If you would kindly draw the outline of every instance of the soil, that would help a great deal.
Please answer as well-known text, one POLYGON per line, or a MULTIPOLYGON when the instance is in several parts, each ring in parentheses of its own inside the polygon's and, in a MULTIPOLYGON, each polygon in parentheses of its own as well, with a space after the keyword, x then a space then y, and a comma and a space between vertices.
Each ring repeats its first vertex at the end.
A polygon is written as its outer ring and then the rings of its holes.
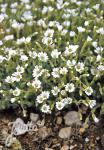
MULTIPOLYGON (((17 136, 16 139, 20 142, 22 149, 23 150, 69 150, 64 148, 65 146, 70 148, 68 149, 71 150, 104 150, 104 117, 103 115, 99 117, 99 121, 100 120, 98 123, 90 122, 89 123, 88 128, 85 129, 80 126, 73 125, 72 128, 72 135, 70 139, 64 139, 59 138, 58 134, 60 129, 64 127, 65 127, 64 121, 60 124, 57 123, 57 118, 61 117, 63 118, 62 114, 66 113, 64 112, 66 111, 62 112, 57 112, 56 114, 48 115, 41 115, 40 113, 40 117, 41 119, 45 118, 45 122, 44 126, 50 131, 49 135, 44 138, 42 138, 39 136, 39 132, 29 132, 23 135, 17 136)), ((20 112, 19 111, 7 110, 8 111, 0 112, 0 150, 14 150, 12 145, 12 147, 7 148, 5 145, 5 132, 9 133, 9 135, 11 131, 11 127, 10 123, 14 121, 19 117, 23 119, 26 123, 29 119, 28 117, 23 118, 20 112)), ((17 146, 15 145, 14 145, 15 148, 17 146)))

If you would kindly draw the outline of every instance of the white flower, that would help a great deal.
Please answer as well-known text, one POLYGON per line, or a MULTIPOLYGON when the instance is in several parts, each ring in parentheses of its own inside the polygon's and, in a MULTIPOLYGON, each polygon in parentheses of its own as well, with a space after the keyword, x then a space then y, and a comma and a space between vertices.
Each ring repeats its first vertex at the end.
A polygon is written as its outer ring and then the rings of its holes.
POLYGON ((14 103, 16 100, 16 98, 12 98, 10 99, 11 103, 14 103))
POLYGON ((98 33, 104 35, 104 28, 102 27, 97 30, 95 31, 98 33))
POLYGON ((33 58, 34 60, 37 56, 37 53, 35 51, 31 52, 33 51, 29 51, 29 56, 33 58))
POLYGON ((57 21, 56 26, 58 30, 58 31, 62 31, 63 27, 63 26, 59 24, 59 21, 58 23, 57 21))
POLYGON ((63 35, 67 34, 68 30, 64 29, 61 31, 61 35, 65 36, 63 35))
POLYGON ((50 92, 48 91, 43 91, 41 94, 42 98, 45 100, 49 98, 50 94, 50 92))
POLYGON ((69 92, 69 93, 74 92, 75 88, 74 84, 72 83, 67 83, 65 86, 65 90, 69 92))
POLYGON ((71 60, 73 61, 68 60, 66 63, 66 65, 70 68, 76 64, 76 60, 71 60))
POLYGON ((41 84, 40 80, 36 79, 32 82, 32 86, 36 89, 40 89, 41 88, 41 84))
POLYGON ((66 57, 70 55, 70 53, 67 47, 63 54, 65 55, 63 56, 67 56, 66 57))
POLYGON ((61 95, 64 96, 66 95, 66 91, 65 90, 61 90, 61 95))
POLYGON ((50 110, 50 106, 46 104, 44 104, 41 109, 42 112, 45 113, 50 113, 51 111, 50 110))
POLYGON ((58 58, 61 53, 62 52, 60 52, 56 49, 54 49, 51 53, 52 58, 58 58))
POLYGON ((92 7, 96 10, 100 9, 99 6, 100 8, 100 4, 97 4, 92 7))
POLYGON ((29 21, 33 19, 33 17, 31 11, 29 10, 30 11, 25 11, 22 16, 23 16, 22 19, 25 20, 29 21))
POLYGON ((57 102, 56 103, 56 107, 58 110, 62 110, 64 107, 64 103, 63 103, 59 101, 57 102))
POLYGON ((89 21, 85 21, 84 24, 86 26, 90 25, 89 24, 89 21))
POLYGON ((85 93, 89 96, 93 93, 93 89, 91 87, 87 87, 85 90, 85 93))
POLYGON ((40 95, 38 95, 36 99, 39 104, 43 103, 44 100, 42 96, 40 95))
POLYGON ((13 80, 18 82, 22 79, 22 75, 18 72, 14 72, 12 75, 13 80))
POLYGON ((93 41, 92 40, 92 39, 89 35, 87 38, 88 43, 89 42, 93 41))
POLYGON ((96 123, 100 122, 99 121, 99 120, 95 115, 93 118, 96 123))
POLYGON ((25 44, 26 44, 30 43, 31 39, 31 37, 27 37, 26 39, 25 37, 25 44))
POLYGON ((50 21, 49 23, 49 27, 53 27, 55 24, 55 22, 54 21, 50 21))
POLYGON ((97 42, 92 42, 93 47, 97 48, 97 42))
POLYGON ((3 43, 0 39, 0 46, 4 45, 3 44, 3 43))
POLYGON ((4 14, 0 14, 0 24, 5 18, 4 14))
POLYGON ((38 57, 40 61, 47 62, 48 58, 48 57, 47 53, 43 52, 39 52, 41 53, 38 53, 38 57))
POLYGON ((76 34, 74 31, 70 31, 70 37, 74 37, 76 34))
POLYGON ((0 63, 1 63, 5 60, 7 59, 1 55, 0 56, 0 63))
POLYGON ((27 59, 29 58, 25 55, 21 55, 21 56, 20 60, 25 61, 29 60, 27 59))
POLYGON ((44 37, 42 40, 43 44, 46 44, 47 46, 53 44, 53 39, 50 37, 44 37))
POLYGON ((19 96, 21 92, 22 91, 18 88, 17 87, 14 91, 13 89, 13 95, 15 96, 19 96))
POLYGON ((13 83, 14 82, 14 78, 10 76, 7 76, 5 80, 5 82, 9 83, 13 83))
POLYGON ((68 53, 70 54, 75 53, 79 46, 77 45, 68 45, 70 46, 66 47, 66 51, 70 52, 68 53))
POLYGON ((61 100, 61 102, 65 104, 63 105, 67 105, 72 103, 72 98, 68 97, 61 100))
POLYGON ((96 100, 90 100, 89 102, 90 108, 94 108, 92 107, 96 106, 96 100))
POLYGON ((18 65, 16 68, 17 72, 22 73, 24 73, 24 68, 18 65))
POLYGON ((21 2, 27 4, 25 3, 29 3, 29 0, 20 0, 21 2))
POLYGON ((12 3, 10 7, 12 8, 16 8, 18 5, 17 1, 16 3, 15 1, 14 3, 12 3))
POLYGON ((25 41, 25 37, 21 37, 23 38, 17 39, 17 42, 15 42, 19 45, 23 44, 25 41))
POLYGON ((59 78, 60 77, 59 72, 59 68, 53 68, 52 75, 54 78, 59 78))
POLYGON ((11 26, 12 26, 12 28, 20 30, 21 29, 23 29, 24 25, 23 23, 19 23, 15 20, 13 20, 13 22, 11 26))
POLYGON ((45 37, 53 37, 54 31, 53 29, 47 29, 44 34, 45 37))
POLYGON ((36 99, 38 103, 43 103, 45 99, 46 100, 49 98, 50 94, 50 92, 48 91, 44 91, 39 95, 38 95, 36 99))
POLYGON ((96 47, 96 49, 94 51, 98 54, 102 52, 103 51, 103 47, 96 47))
POLYGON ((57 4, 56 2, 57 9, 62 9, 64 5, 63 4, 63 0, 57 0, 57 4))
POLYGON ((14 36, 12 35, 6 35, 4 39, 6 41, 15 39, 14 38, 14 36))
POLYGON ((57 96, 60 91, 59 87, 55 86, 51 91, 54 96, 57 96))
POLYGON ((101 58, 101 55, 97 55, 97 62, 101 60, 102 56, 101 58))
POLYGON ((82 62, 78 62, 75 67, 76 71, 80 73, 82 73, 84 69, 84 64, 82 62))
POLYGON ((85 28, 84 28, 80 26, 81 27, 77 27, 79 33, 80 32, 85 32, 85 28))
POLYGON ((68 70, 66 67, 62 67, 64 68, 60 68, 60 74, 65 75, 67 74, 68 70))
POLYGON ((63 25, 69 27, 70 25, 70 21, 65 21, 64 20, 63 25))
POLYGON ((33 71, 33 74, 32 74, 34 78, 37 78, 41 76, 42 74, 42 66, 38 66, 36 65, 33 71))
POLYGON ((96 68, 100 71, 104 71, 104 65, 100 65, 96 68))
POLYGON ((42 19, 41 19, 37 21, 37 25, 40 26, 44 27, 45 29, 46 26, 45 21, 42 19))

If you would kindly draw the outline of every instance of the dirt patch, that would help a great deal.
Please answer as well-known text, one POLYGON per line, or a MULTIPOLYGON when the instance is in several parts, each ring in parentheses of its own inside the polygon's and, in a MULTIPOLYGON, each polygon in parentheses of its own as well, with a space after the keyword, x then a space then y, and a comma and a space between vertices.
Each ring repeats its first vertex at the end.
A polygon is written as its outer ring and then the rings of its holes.
MULTIPOLYGON (((88 128, 84 130, 81 126, 75 126, 77 125, 72 126, 72 133, 71 138, 67 139, 63 139, 59 138, 58 134, 60 129, 65 127, 64 121, 63 120, 63 116, 60 116, 60 113, 57 113, 56 116, 48 115, 39 117, 43 119, 44 117, 45 121, 44 128, 39 128, 39 130, 35 132, 29 132, 23 135, 15 137, 20 144, 23 150, 60 150, 64 147, 66 146, 70 150, 104 150, 104 117, 102 116, 98 119, 100 119, 99 123, 89 123, 89 127, 88 128), (62 117, 62 123, 60 124, 57 123, 57 119, 58 117, 62 117), (49 132, 49 133, 47 132, 48 130, 49 132), (43 136, 44 138, 41 137, 43 136)), ((9 148, 5 147, 5 140, 8 134, 9 135, 11 131, 11 125, 10 125, 18 116, 22 116, 20 114, 16 115, 16 113, 12 111, 6 111, 8 112, 4 112, 0 113, 0 146, 2 150, 14 150, 13 147, 14 145, 15 149, 17 145, 18 148, 18 144, 16 145, 15 143, 13 146, 9 148)), ((25 118, 21 118, 26 122, 29 119, 25 118)))

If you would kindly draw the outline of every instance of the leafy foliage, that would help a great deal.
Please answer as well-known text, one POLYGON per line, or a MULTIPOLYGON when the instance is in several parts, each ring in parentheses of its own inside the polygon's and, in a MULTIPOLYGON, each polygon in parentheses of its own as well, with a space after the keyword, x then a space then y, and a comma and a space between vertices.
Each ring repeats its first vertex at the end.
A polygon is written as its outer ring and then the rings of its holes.
POLYGON ((13 2, 9 0, 5 1, 5 2, 1 0, 0 3, 0 109, 4 109, 10 107, 10 106, 15 107, 19 105, 23 108, 32 106, 40 108, 42 112, 46 113, 50 113, 52 110, 56 109, 60 110, 67 107, 73 103, 77 105, 83 104, 92 109, 97 105, 101 104, 101 114, 104 110, 104 41, 104 10, 103 12, 104 4, 104 0, 87 0, 80 1, 74 0, 56 0, 37 0, 33 1, 29 0, 21 0, 13 2))

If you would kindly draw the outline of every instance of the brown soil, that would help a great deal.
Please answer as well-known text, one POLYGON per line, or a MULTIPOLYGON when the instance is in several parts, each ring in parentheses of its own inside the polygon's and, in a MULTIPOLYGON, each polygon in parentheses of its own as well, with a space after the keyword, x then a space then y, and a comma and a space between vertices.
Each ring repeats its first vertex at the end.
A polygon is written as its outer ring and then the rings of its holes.
MULTIPOLYGON (((49 150, 60 150, 64 145, 68 145, 72 150, 104 150, 104 116, 101 116, 100 119, 99 123, 98 123, 90 122, 88 128, 84 130, 83 129, 82 127, 74 126, 72 128, 72 135, 70 139, 66 139, 64 140, 59 138, 58 135, 60 129, 65 126, 64 122, 63 121, 61 125, 58 125, 56 122, 56 118, 62 114, 58 113, 57 114, 56 116, 49 115, 43 116, 41 116, 45 118, 45 126, 52 131, 51 132, 45 139, 40 138, 38 132, 30 132, 20 136, 16 137, 19 141, 20 142, 23 149, 24 150, 48 150, 48 149, 45 148, 50 148, 49 150)), ((7 132, 10 133, 11 129, 10 125, 9 127, 10 122, 16 121, 15 120, 16 118, 21 116, 18 111, 18 115, 16 115, 16 113, 12 111, 8 111, 0 113, 0 147, 3 147, 2 150, 14 150, 10 147, 11 148, 6 148, 5 145, 5 141, 3 136, 4 136, 2 131, 4 130, 4 135, 6 131, 7 132)), ((23 118, 24 120, 24 121, 28 120, 27 118, 23 118)))

